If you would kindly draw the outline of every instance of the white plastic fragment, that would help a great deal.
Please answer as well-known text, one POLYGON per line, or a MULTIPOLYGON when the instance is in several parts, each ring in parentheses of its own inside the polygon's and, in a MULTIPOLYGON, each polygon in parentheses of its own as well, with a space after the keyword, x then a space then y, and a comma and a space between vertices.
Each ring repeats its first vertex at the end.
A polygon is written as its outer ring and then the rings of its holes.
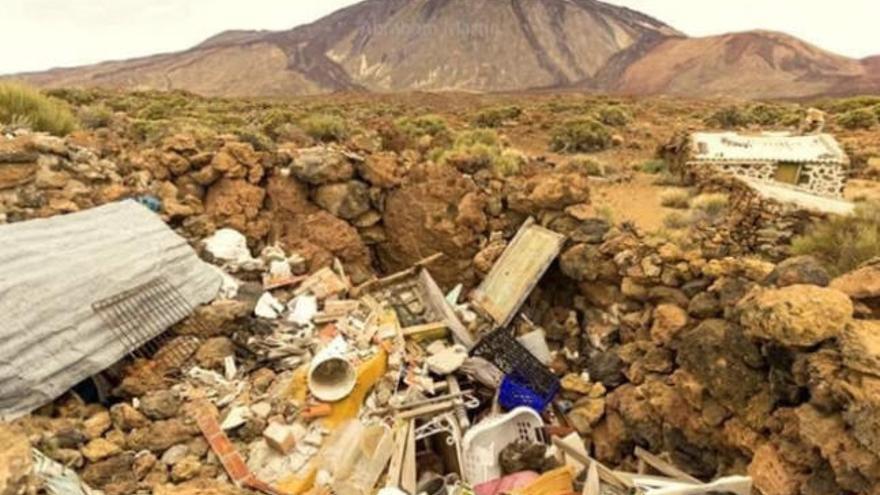
POLYGON ((318 303, 316 297, 308 294, 304 294, 297 297, 288 303, 288 308, 291 312, 287 318, 288 321, 303 326, 309 325, 314 317, 318 312, 318 303))
POLYGON ((101 494, 102 492, 91 488, 79 478, 76 472, 47 457, 36 449, 32 450, 33 464, 33 471, 44 483, 44 488, 47 493, 51 495, 94 495, 101 494))
POLYGON ((242 269, 247 270, 257 270, 261 269, 263 265, 260 260, 253 258, 247 246, 247 241, 246 237, 234 229, 225 228, 217 231, 210 237, 204 241, 206 250, 217 260, 221 261, 227 266, 234 270, 242 269))
POLYGON ((267 319, 278 319, 284 311, 285 308, 271 293, 265 292, 258 301, 254 312, 256 316, 267 319))
POLYGON ((226 379, 230 381, 234 380, 237 374, 237 369, 234 356, 226 356, 224 359, 224 374, 226 379))
POLYGON ((516 338, 534 357, 536 357, 544 366, 549 365, 552 359, 551 352, 546 341, 545 331, 538 329, 516 338))
POLYGON ((432 372, 441 375, 448 375, 459 369, 468 357, 467 349, 463 346, 457 344, 441 350, 426 359, 427 367, 432 372))
POLYGON ((250 414, 249 408, 244 406, 234 406, 229 412, 221 424, 221 429, 226 430, 231 430, 239 427, 245 424, 250 414))

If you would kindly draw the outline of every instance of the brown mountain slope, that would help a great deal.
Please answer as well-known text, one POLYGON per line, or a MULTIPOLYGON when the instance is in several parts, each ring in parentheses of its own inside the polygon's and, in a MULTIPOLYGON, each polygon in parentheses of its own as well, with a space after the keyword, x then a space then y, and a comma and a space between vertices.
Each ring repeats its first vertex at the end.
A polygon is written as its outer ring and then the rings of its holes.
MULTIPOLYGON (((617 77, 614 88, 619 92, 638 95, 661 94, 688 96, 736 96, 750 98, 798 98, 844 92, 846 87, 872 90, 867 67, 863 62, 830 53, 788 35, 763 30, 701 38, 669 38, 652 47, 644 56, 626 66, 617 77)), ((879 85, 873 87, 873 91, 880 89, 879 85)))
POLYGON ((127 88, 184 89, 208 95, 271 95, 365 88, 373 91, 431 90, 503 91, 568 85, 591 79, 612 56, 648 37, 679 35, 677 31, 654 19, 634 11, 593 0, 366 0, 312 23, 282 32, 257 32, 239 31, 223 33, 186 52, 18 76, 43 86, 105 86, 127 88))
POLYGON ((128 89, 183 89, 206 95, 235 96, 273 96, 320 93, 343 90, 404 91, 414 90, 511 91, 544 88, 574 88, 615 93, 761 98, 817 96, 880 92, 880 60, 874 58, 861 61, 834 55, 785 34, 759 31, 690 39, 657 20, 634 11, 593 0, 365 0, 314 22, 286 31, 232 31, 219 34, 190 50, 126 61, 16 76, 44 87, 101 86, 128 89))

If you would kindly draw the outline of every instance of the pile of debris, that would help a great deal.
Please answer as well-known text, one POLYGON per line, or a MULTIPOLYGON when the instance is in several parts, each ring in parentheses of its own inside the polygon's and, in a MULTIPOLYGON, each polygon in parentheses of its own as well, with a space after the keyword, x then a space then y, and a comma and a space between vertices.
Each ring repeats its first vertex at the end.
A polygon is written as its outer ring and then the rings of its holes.
POLYGON ((8 225, 0 225, 0 262, 17 276, 0 280, 0 308, 8 318, 0 364, 0 415, 10 420, 0 464, 0 493, 20 493, 43 483, 56 493, 237 493, 241 488, 272 494, 523 493, 750 493, 752 484, 765 495, 870 493, 880 485, 880 441, 876 436, 880 271, 873 264, 833 281, 812 259, 795 258, 777 264, 747 256, 729 234, 689 250, 625 225, 614 227, 591 211, 586 177, 576 170, 533 162, 517 177, 502 178, 483 170, 468 174, 402 154, 322 147, 259 152, 234 138, 218 137, 207 152, 189 136, 170 137, 157 149, 135 151, 119 170, 96 157, 78 163, 75 144, 35 152, 42 137, 18 136, 0 165, 0 199, 8 225), (49 172, 65 174, 63 188, 36 179, 49 172), (116 197, 136 197, 148 208, 128 201, 92 208, 116 197))

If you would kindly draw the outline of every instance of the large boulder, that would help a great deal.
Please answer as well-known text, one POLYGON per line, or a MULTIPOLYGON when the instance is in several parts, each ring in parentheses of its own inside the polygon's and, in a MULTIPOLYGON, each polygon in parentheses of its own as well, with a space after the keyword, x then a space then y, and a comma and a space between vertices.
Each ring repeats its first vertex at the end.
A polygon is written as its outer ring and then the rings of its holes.
POLYGON ((303 256, 308 262, 308 267, 311 272, 331 264, 334 257, 339 258, 354 283, 364 282, 372 273, 372 261, 369 251, 355 228, 345 221, 326 212, 320 210, 312 214, 298 215, 292 218, 277 222, 280 232, 280 242, 287 252, 295 252, 303 256))
POLYGON ((706 320, 693 329, 680 333, 677 339, 678 345, 677 363, 691 375, 719 402, 732 411, 745 411, 750 401, 767 388, 766 373, 761 371, 764 362, 759 348, 745 337, 741 328, 722 319, 706 320))
POLYGON ((251 184, 245 180, 224 178, 216 183, 208 190, 205 201, 205 212, 212 217, 219 227, 229 227, 257 238, 261 237, 268 232, 268 223, 260 215, 267 192, 262 188, 251 184))
POLYGON ((589 202, 589 179, 584 175, 577 173, 549 173, 537 175, 512 183, 512 190, 508 197, 508 205, 511 210, 521 213, 535 215, 544 210, 555 210, 560 211, 570 206, 589 202))
POLYGON ((373 153, 357 166, 359 174, 362 178, 374 186, 385 189, 389 189, 397 186, 402 183, 405 168, 400 165, 400 161, 398 155, 392 152, 373 153))
POLYGON ((354 175, 354 168, 349 158, 341 151, 334 148, 320 146, 298 150, 291 164, 291 172, 298 179, 309 184, 319 185, 350 180, 354 175))
POLYGON ((369 188, 365 183, 355 180, 345 182, 324 185, 317 188, 314 195, 315 203, 335 216, 348 220, 353 220, 371 209, 369 188))
POLYGON ((832 281, 830 287, 836 289, 857 300, 880 298, 880 260, 875 260, 853 271, 843 275, 837 278, 832 281))
POLYGON ((785 260, 776 266, 767 279, 766 283, 780 287, 802 284, 814 285, 823 287, 828 286, 831 280, 830 276, 827 271, 816 258, 809 256, 797 256, 785 260))
POLYGON ((854 308, 851 300, 847 295, 837 290, 808 285, 794 285, 777 289, 756 289, 743 298, 737 306, 741 323, 749 336, 774 341, 786 346, 808 347, 838 336, 852 319, 854 308))
POLYGON ((430 266, 431 272, 441 285, 451 287, 460 282, 468 284, 476 280, 472 260, 480 249, 479 240, 483 233, 475 229, 481 223, 474 216, 473 208, 475 201, 468 194, 476 192, 475 184, 451 167, 424 164, 414 169, 408 178, 409 182, 396 189, 389 191, 386 199, 383 217, 387 241, 378 245, 378 252, 382 266, 389 273, 407 268, 417 261, 437 253, 445 253, 444 261, 430 266))
POLYGON ((853 320, 844 330, 839 340, 844 364, 851 369, 880 377, 880 321, 853 320))
POLYGON ((280 174, 276 174, 269 177, 266 188, 267 198, 267 205, 270 210, 276 217, 281 218, 288 216, 313 213, 318 210, 317 206, 310 202, 308 186, 293 177, 287 176, 280 174))

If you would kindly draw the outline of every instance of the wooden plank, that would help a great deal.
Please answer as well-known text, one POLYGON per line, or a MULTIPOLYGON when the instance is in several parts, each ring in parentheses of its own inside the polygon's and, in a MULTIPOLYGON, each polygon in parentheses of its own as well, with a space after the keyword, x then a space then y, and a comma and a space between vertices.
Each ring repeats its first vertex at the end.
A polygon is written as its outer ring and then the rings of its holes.
POLYGON ((435 311, 444 318, 446 324, 455 337, 458 342, 470 350, 476 343, 471 334, 457 316, 454 310, 446 299, 444 294, 427 269, 422 269, 419 274, 419 279, 421 287, 428 302, 435 311))
POLYGON ((645 450, 640 447, 636 447, 634 452, 635 456, 649 465, 661 473, 672 478, 691 483, 702 484, 703 482, 665 461, 645 450))
POLYGON ((509 325, 516 313, 554 260, 558 256, 564 242, 565 236, 539 226, 531 218, 525 222, 487 276, 473 294, 472 301, 480 306, 490 315, 497 325, 503 327, 509 325))
POLYGON ((584 455, 573 448, 558 438, 553 438, 552 443, 559 449, 585 466, 595 464, 599 473, 599 477, 606 482, 625 489, 634 489, 635 487, 631 482, 617 475, 616 473, 588 455, 584 455))

